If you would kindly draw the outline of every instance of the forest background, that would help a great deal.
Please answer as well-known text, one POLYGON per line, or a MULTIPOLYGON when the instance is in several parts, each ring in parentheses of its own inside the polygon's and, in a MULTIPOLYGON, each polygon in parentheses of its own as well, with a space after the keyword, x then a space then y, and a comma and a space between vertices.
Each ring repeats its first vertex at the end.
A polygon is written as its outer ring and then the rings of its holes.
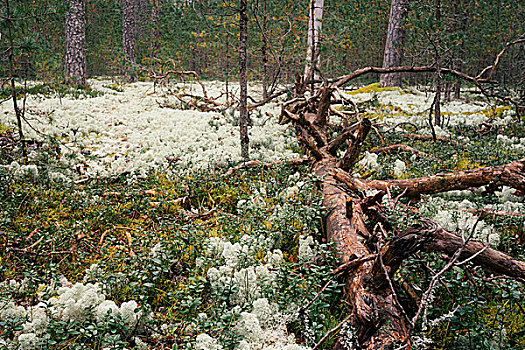
MULTIPOLYGON (((177 69, 196 71, 204 79, 238 80, 238 53, 239 17, 238 4, 233 1, 185 1, 137 0, 131 1, 87 0, 85 4, 87 76, 117 76, 122 74, 126 63, 122 42, 123 6, 134 6, 132 22, 136 26, 134 68, 139 76, 147 76, 147 70, 160 71, 162 65, 172 59, 177 69)), ((524 33, 525 7, 522 1, 460 0, 419 0, 410 2, 407 20, 405 24, 406 37, 403 63, 410 66, 433 64, 437 53, 442 61, 442 66, 475 75, 492 62, 505 43, 518 39, 524 33)), ((248 80, 266 81, 270 88, 278 83, 288 83, 294 81, 294 73, 304 70, 308 22, 308 1, 258 1, 248 1, 248 80)), ((390 1, 371 0, 367 1, 330 1, 325 4, 322 33, 320 69, 325 77, 335 77, 365 66, 381 66, 387 31, 390 1)), ((52 81, 61 81, 64 72, 65 18, 67 7, 64 1, 51 0, 35 1, 11 1, 11 17, 18 20, 12 21, 17 75, 52 81)), ((524 57, 523 50, 519 46, 510 48, 499 64, 495 79, 514 86, 520 85, 522 90, 524 57)), ((0 70, 0 76, 8 77, 7 55, 2 56, 0 70)), ((4 52, 9 45, 5 29, 7 21, 2 21, 3 31, 1 42, 4 52)), ((411 83, 424 81, 432 75, 407 76, 411 83)), ((376 75, 366 77, 370 81, 378 80, 376 75)))

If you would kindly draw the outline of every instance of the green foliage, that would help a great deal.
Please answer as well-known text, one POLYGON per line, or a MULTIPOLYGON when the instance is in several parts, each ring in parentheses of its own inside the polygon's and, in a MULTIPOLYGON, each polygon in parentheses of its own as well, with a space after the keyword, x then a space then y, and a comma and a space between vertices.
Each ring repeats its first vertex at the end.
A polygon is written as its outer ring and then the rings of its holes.
MULTIPOLYGON (((206 257, 204 264, 195 264, 205 255, 207 238, 217 236, 235 243, 244 234, 275 241, 274 248, 283 250, 283 260, 278 268, 275 288, 261 290, 262 294, 285 311, 292 305, 306 305, 331 278, 329 272, 336 266, 336 259, 329 246, 319 246, 319 256, 313 264, 298 260, 298 235, 313 235, 320 238, 323 212, 311 178, 282 165, 274 170, 250 169, 225 178, 222 170, 197 172, 188 175, 172 171, 153 173, 145 179, 132 180, 125 176, 112 179, 93 180, 83 185, 61 184, 28 178, 16 179, 9 176, 2 182, 0 231, 7 233, 0 238, 0 244, 9 248, 0 254, 0 273, 2 280, 24 280, 27 286, 22 295, 12 296, 17 301, 30 300, 37 291, 39 284, 48 284, 64 275, 72 282, 80 280, 94 262, 99 267, 85 277, 84 282, 103 282, 107 299, 118 302, 133 299, 150 306, 154 312, 153 326, 157 329, 166 324, 157 340, 144 340, 153 346, 172 346, 176 336, 179 346, 189 345, 202 331, 218 336, 226 348, 232 348, 241 338, 232 326, 249 305, 244 306, 236 313, 228 313, 233 290, 212 295, 206 274, 208 269, 223 264, 222 257, 206 257), (264 188, 266 195, 260 198, 262 209, 240 209, 240 200, 251 202, 254 189, 264 188), (297 183, 302 176, 305 180, 284 202, 283 191, 297 183), (285 206, 278 218, 272 215, 276 206, 285 206)), ((45 349, 67 343, 72 348, 107 346, 111 343, 118 348, 128 347, 129 339, 124 323, 112 316, 106 322, 98 323, 89 319, 79 323, 65 323, 53 320, 47 327, 45 349), (113 336, 101 338, 96 336, 109 333, 113 336)), ((341 291, 339 283, 334 279, 300 319, 289 326, 299 339, 310 342, 321 337, 329 328, 334 326, 343 311, 338 301, 341 291), (313 338, 306 338, 305 323, 312 329, 313 338)), ((243 266, 257 265, 266 253, 262 250, 254 255, 249 255, 243 266)), ((22 323, 14 320, 10 326, 6 324, 0 336, 10 337, 22 323)))

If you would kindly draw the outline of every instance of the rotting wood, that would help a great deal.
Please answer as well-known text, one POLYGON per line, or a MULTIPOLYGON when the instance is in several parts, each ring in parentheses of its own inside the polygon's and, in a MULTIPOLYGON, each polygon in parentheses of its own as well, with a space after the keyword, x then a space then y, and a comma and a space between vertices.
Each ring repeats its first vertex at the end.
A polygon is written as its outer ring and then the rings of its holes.
MULTIPOLYGON (((291 122, 295 127, 299 141, 312 162, 312 170, 319 180, 318 186, 323 196, 323 206, 328 209, 325 224, 326 240, 335 243, 339 256, 340 267, 333 271, 343 279, 345 296, 350 306, 349 314, 346 318, 355 335, 355 340, 345 339, 336 343, 336 349, 342 349, 345 342, 352 341, 355 349, 383 349, 398 346, 411 350, 410 333, 414 326, 397 298, 396 286, 390 279, 407 258, 418 251, 439 251, 449 256, 459 254, 458 259, 465 261, 465 259, 490 271, 520 279, 525 275, 525 263, 475 241, 466 241, 428 221, 422 220, 422 224, 400 233, 382 215, 379 209, 382 196, 397 187, 401 193, 398 197, 477 187, 489 184, 504 185, 523 190, 525 186, 525 160, 519 160, 506 165, 405 180, 368 180, 354 178, 351 174, 371 124, 367 118, 352 126, 342 128, 338 135, 332 135, 333 130, 329 128, 327 114, 332 103, 330 96, 335 89, 326 87, 319 90, 309 99, 298 97, 284 104, 280 118, 281 122, 291 122), (389 240, 381 239, 375 244, 370 244, 378 233, 368 231, 380 224, 395 237, 389 240), (381 192, 363 199, 361 191, 375 188, 381 192), (346 152, 342 159, 337 158, 337 151, 346 146, 346 152)), ((331 85, 336 87, 348 82, 350 78, 346 77, 331 85)), ((352 78, 375 69, 366 69, 352 73, 352 78)), ((375 71, 405 71, 403 67, 398 69, 380 70, 375 71)), ((403 149, 398 144, 391 148, 403 149)), ((426 68, 419 71, 433 71, 426 68)))
POLYGON ((410 179, 392 180, 371 180, 354 178, 343 170, 339 169, 334 169, 336 178, 343 183, 355 190, 373 189, 384 191, 395 189, 406 190, 406 196, 417 196, 421 194, 432 194, 455 190, 462 190, 489 185, 496 186, 505 185, 520 190, 525 190, 525 159, 521 159, 505 165, 492 167, 487 167, 470 170, 440 174, 424 177, 410 179))

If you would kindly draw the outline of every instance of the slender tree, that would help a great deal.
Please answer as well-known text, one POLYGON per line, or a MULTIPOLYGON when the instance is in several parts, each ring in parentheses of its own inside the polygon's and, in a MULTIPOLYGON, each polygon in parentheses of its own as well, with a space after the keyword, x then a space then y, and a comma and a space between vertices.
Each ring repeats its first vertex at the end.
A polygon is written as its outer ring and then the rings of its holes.
POLYGON ((69 7, 66 17, 65 24, 65 71, 66 79, 71 83, 78 85, 86 85, 86 75, 85 30, 85 0, 67 0, 69 7))
POLYGON ((307 49, 304 79, 305 84, 313 78, 320 59, 320 44, 322 29, 322 24, 324 5, 324 0, 311 0, 309 7, 308 39, 307 40, 307 49))
POLYGON ((240 111, 240 130, 241 152, 241 156, 245 159, 249 159, 249 138, 248 133, 249 115, 247 107, 247 28, 248 24, 247 7, 247 0, 240 0, 239 12, 240 16, 239 25, 240 31, 239 40, 239 68, 240 90, 240 103, 239 107, 240 111))
POLYGON ((125 64, 125 77, 128 82, 132 82, 136 80, 136 77, 133 71, 133 68, 136 63, 136 38, 137 34, 138 12, 139 4, 137 0, 122 0, 122 41, 125 64))
POLYGON ((268 36, 267 27, 267 19, 268 15, 267 6, 267 0, 263 0, 262 3, 262 44, 261 48, 262 62, 262 77, 263 93, 263 97, 265 100, 268 96, 268 90, 267 92, 268 84, 268 45, 267 34, 268 36))
POLYGON ((14 55, 14 47, 15 47, 13 39, 13 20, 11 17, 10 4, 9 0, 5 0, 5 5, 6 15, 4 19, 7 25, 8 41, 8 48, 7 52, 8 56, 9 72, 9 76, 11 91, 11 96, 17 122, 17 126, 23 155, 24 162, 28 161, 27 160, 27 155, 26 148, 24 142, 24 135, 22 126, 23 110, 20 109, 17 102, 17 93, 15 83, 14 55))
MULTIPOLYGON (((391 5, 387 36, 384 52, 383 68, 388 68, 401 66, 403 57, 403 53, 405 42, 405 24, 408 14, 409 0, 392 0, 391 5)), ((401 86, 402 77, 401 73, 392 73, 388 74, 385 74, 380 77, 380 82, 381 86, 401 86)))

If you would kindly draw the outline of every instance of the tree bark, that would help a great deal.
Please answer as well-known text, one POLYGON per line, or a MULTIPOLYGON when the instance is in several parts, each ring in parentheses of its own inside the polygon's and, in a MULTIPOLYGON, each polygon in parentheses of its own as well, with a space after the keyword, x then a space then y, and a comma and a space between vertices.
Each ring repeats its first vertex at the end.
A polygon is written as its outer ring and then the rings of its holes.
POLYGON ((247 106, 247 27, 248 23, 247 8, 247 0, 240 0, 239 12, 240 16, 239 22, 240 26, 239 47, 239 68, 240 90, 240 100, 239 104, 240 116, 240 132, 241 154, 243 159, 249 159, 249 138, 248 134, 249 114, 247 106))
POLYGON ((324 0, 310 0, 309 11, 308 33, 307 46, 306 60, 304 76, 304 83, 308 84, 311 80, 315 78, 315 71, 320 60, 320 45, 322 30, 322 22, 324 6, 324 0))
POLYGON ((23 157, 24 163, 28 162, 27 161, 27 151, 25 143, 23 130, 22 125, 22 120, 24 111, 20 109, 18 105, 16 88, 15 81, 14 54, 14 43, 12 29, 12 20, 10 10, 10 4, 9 0, 5 0, 6 10, 6 21, 8 32, 8 40, 9 44, 8 51, 8 59, 9 65, 8 65, 10 85, 11 89, 11 97, 16 118, 18 131, 23 157))
POLYGON ((262 3, 263 8, 262 9, 263 13, 262 14, 262 44, 261 48, 262 62, 262 76, 263 100, 266 100, 268 97, 268 55, 267 26, 267 0, 263 0, 262 3))
MULTIPOLYGON (((298 140, 309 156, 313 171, 319 180, 318 185, 323 197, 323 207, 327 208, 326 227, 326 240, 334 243, 341 266, 334 271, 344 279, 344 291, 350 314, 347 318, 351 336, 346 331, 336 344, 336 349, 389 349, 398 348, 411 349, 410 334, 418 317, 410 319, 398 299, 399 292, 392 280, 394 274, 407 258, 419 250, 442 252, 460 259, 466 259, 491 271, 522 279, 525 273, 525 263, 475 241, 465 241, 460 237, 443 229, 427 220, 421 219, 422 224, 400 233, 377 211, 383 193, 362 199, 361 189, 379 189, 384 191, 395 186, 409 194, 434 193, 455 189, 462 189, 490 184, 503 184, 519 189, 525 189, 525 158, 500 167, 490 167, 467 171, 406 180, 365 180, 352 177, 351 172, 370 127, 370 121, 365 119, 357 125, 343 128, 339 134, 332 137, 333 129, 328 127, 327 115, 331 101, 331 94, 335 87, 346 83, 350 78, 346 76, 320 91, 307 101, 297 98, 284 104, 280 121, 291 121, 296 128, 298 140), (343 147, 349 143, 342 159, 337 158, 337 149, 343 147), (389 240, 383 239, 387 229, 395 238, 389 240)), ((378 69, 370 68, 352 73, 354 77, 378 69)))
POLYGON ((124 58, 124 71, 125 78, 128 82, 132 82, 136 81, 136 75, 134 72, 134 67, 136 63, 136 41, 138 17, 138 4, 137 0, 122 0, 121 4, 122 6, 122 42, 124 58))
POLYGON ((153 59, 155 58, 159 49, 160 45, 161 33, 158 27, 159 26, 160 8, 160 0, 153 0, 151 11, 151 33, 150 54, 150 58, 153 59))
POLYGON ((433 194, 455 190, 463 190, 471 188, 475 188, 488 185, 499 186, 505 185, 520 190, 525 190, 525 159, 521 159, 505 165, 493 167, 487 167, 476 169, 451 173, 439 174, 426 177, 415 178, 403 180, 368 180, 355 178, 342 171, 336 170, 336 177, 341 181, 355 190, 360 189, 374 189, 384 191, 391 190, 395 188, 399 190, 404 191, 406 196, 416 197, 422 194, 433 194))
MULTIPOLYGON (((406 32, 405 28, 405 24, 408 14, 409 0, 392 0, 391 4, 390 15, 384 53, 383 63, 382 68, 388 68, 401 66, 402 63, 406 32)), ((380 83, 382 87, 389 86, 401 86, 402 80, 402 73, 388 73, 380 76, 380 83)))
POLYGON ((85 0, 67 0, 69 7, 66 17, 65 24, 65 73, 67 81, 76 85, 86 85, 86 65, 85 42, 85 0))

